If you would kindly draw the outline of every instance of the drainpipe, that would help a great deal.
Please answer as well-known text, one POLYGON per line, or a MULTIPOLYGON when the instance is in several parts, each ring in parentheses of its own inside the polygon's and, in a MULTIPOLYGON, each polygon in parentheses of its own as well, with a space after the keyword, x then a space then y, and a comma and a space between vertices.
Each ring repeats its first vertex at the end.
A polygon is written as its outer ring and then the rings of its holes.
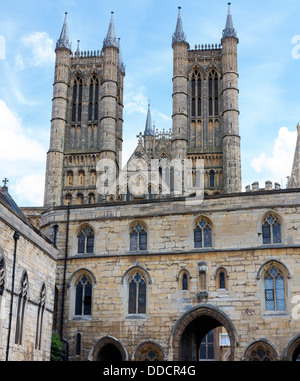
POLYGON ((64 267, 63 285, 62 292, 61 312, 60 331, 60 337, 61 341, 65 343, 67 347, 66 361, 68 361, 68 351, 69 345, 67 341, 63 339, 63 326, 64 308, 65 290, 66 270, 67 266, 68 248, 68 242, 69 228, 69 224, 70 210, 69 205, 68 203, 67 210, 67 215, 66 234, 65 252, 64 267))
POLYGON ((6 361, 8 361, 9 353, 9 346, 11 330, 12 317, 13 301, 14 288, 15 278, 16 257, 17 251, 17 242, 19 238, 19 234, 16 232, 15 232, 13 237, 15 242, 14 245, 14 254, 13 265, 12 280, 11 299, 10 307, 9 320, 8 334, 7 341, 6 357, 6 361))

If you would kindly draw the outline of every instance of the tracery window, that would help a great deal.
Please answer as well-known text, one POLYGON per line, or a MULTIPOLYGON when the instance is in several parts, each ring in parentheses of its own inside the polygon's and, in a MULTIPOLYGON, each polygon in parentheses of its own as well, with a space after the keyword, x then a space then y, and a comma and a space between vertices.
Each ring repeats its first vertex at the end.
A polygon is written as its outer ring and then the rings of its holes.
POLYGON ((78 252, 79 254, 92 253, 94 252, 94 232, 89 226, 85 226, 80 232, 78 235, 78 252))
POLYGON ((219 114, 219 97, 218 93, 219 89, 219 85, 218 81, 219 81, 217 72, 214 70, 212 70, 209 75, 208 85, 209 89, 208 93, 209 105, 209 116, 218 116, 219 114))
POLYGON ((40 298, 38 308, 37 321, 36 332, 35 349, 36 349, 40 350, 41 348, 42 330, 43 326, 43 319, 45 307, 45 297, 46 293, 45 284, 43 284, 40 294, 40 298))
POLYGON ((140 272, 136 272, 129 280, 129 288, 128 309, 128 313, 131 314, 145 314, 146 312, 146 280, 142 275, 140 272))
POLYGON ((24 325, 25 309, 27 300, 28 284, 28 279, 27 272, 24 272, 21 281, 20 291, 18 299, 17 315, 16 322, 15 343, 15 344, 22 345, 23 331, 24 325))
POLYGON ((132 227, 130 233, 130 250, 133 251, 138 251, 147 250, 147 232, 144 226, 139 223, 138 223, 132 227))
POLYGON ((82 98, 83 84, 82 79, 78 76, 77 76, 74 81, 72 97, 72 122, 81 122, 82 110, 82 98))
POLYGON ((264 277, 265 293, 265 306, 267 311, 285 311, 286 307, 285 302, 285 283, 284 274, 280 271, 278 267, 272 265, 266 273, 264 277))
POLYGON ((196 70, 195 70, 192 76, 191 85, 191 92, 192 96, 191 103, 191 116, 194 117, 196 116, 201 117, 202 113, 201 106, 201 99, 202 85, 200 73, 196 70))
POLYGON ((196 225, 194 231, 194 247, 197 248, 212 247, 212 227, 210 223, 207 220, 203 218, 203 219, 199 220, 196 225))
POLYGON ((135 361, 163 361, 164 359, 164 354, 160 347, 154 343, 150 342, 149 343, 145 343, 140 346, 137 350, 135 354, 135 361))
POLYGON ((272 244, 281 243, 281 224, 279 220, 276 216, 275 214, 271 213, 266 216, 266 217, 263 222, 262 229, 263 244, 272 244))
POLYGON ((92 283, 90 279, 84 274, 78 280, 75 285, 75 315, 80 316, 87 315, 91 315, 92 299, 92 283))
POLYGON ((99 80, 97 76, 95 75, 94 74, 90 81, 89 90, 89 101, 88 116, 88 120, 91 121, 97 121, 98 119, 98 110, 99 90, 99 80))

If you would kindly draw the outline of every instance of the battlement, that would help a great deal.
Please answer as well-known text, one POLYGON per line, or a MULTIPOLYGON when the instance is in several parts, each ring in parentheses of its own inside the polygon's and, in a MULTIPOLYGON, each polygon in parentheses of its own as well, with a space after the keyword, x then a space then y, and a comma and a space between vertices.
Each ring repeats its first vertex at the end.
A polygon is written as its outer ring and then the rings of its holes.
POLYGON ((265 181, 265 186, 264 188, 260 188, 259 185, 259 181, 252 183, 252 189, 250 185, 245 186, 246 192, 252 192, 266 190, 281 190, 281 188, 280 184, 276 182, 274 184, 274 188, 272 182, 268 180, 269 181, 265 181))
POLYGON ((217 44, 195 44, 195 49, 193 50, 218 50, 222 49, 222 45, 219 43, 220 44, 215 43, 217 44))
POLYGON ((71 53, 71 59, 91 57, 103 57, 103 52, 98 50, 93 50, 95 51, 83 51, 71 53))

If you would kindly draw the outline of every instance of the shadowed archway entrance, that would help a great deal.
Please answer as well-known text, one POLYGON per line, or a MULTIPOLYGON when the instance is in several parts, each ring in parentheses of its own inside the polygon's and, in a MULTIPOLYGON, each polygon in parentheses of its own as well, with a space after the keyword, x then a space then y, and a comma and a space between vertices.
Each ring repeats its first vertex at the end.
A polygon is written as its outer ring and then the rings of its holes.
POLYGON ((121 342, 115 338, 110 336, 106 336, 97 341, 91 349, 88 358, 91 361, 108 361, 112 362, 123 361, 128 361, 128 354, 125 348, 121 342))
POLYGON ((172 332, 173 356, 174 361, 197 361, 199 358, 199 350, 201 342, 208 332, 215 328, 222 326, 226 329, 230 340, 230 354, 228 360, 233 362, 235 353, 235 349, 238 344, 238 336, 234 325, 228 316, 222 311, 216 307, 211 305, 203 305, 193 308, 183 315, 181 317, 176 323, 172 332))

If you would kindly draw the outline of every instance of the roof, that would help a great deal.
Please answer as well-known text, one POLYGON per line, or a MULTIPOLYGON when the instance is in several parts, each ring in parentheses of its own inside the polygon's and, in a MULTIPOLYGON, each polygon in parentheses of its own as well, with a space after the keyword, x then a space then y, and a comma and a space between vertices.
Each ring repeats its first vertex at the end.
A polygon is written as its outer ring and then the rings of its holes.
POLYGON ((5 185, 5 187, 0 187, 0 200, 2 201, 11 208, 12 208, 14 212, 15 212, 22 218, 27 220, 27 219, 20 209, 11 196, 8 191, 8 189, 5 185))

